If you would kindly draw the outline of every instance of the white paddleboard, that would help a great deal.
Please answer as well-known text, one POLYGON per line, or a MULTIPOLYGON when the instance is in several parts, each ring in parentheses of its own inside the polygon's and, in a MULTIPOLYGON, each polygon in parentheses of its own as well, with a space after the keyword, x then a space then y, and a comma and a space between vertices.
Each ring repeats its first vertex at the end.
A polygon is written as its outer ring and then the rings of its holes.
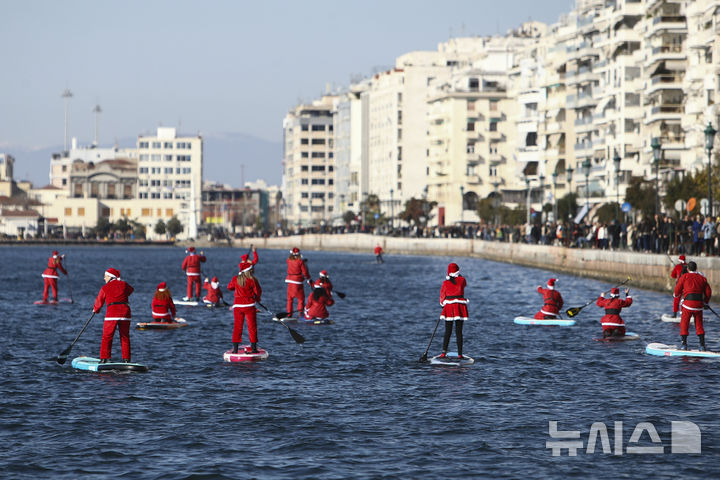
POLYGON ((448 352, 444 358, 440 358, 440 356, 435 356, 430 359, 430 364, 434 365, 457 366, 465 366, 474 364, 474 359, 464 354, 462 359, 458 358, 457 352, 448 352))
MULTIPOLYGON (((677 317, 671 314, 662 314, 661 319, 661 321, 671 323, 680 323, 681 319, 681 316, 679 312, 677 317)), ((690 321, 691 324, 694 324, 694 318, 691 318, 690 321)))
POLYGON ((612 342, 627 341, 639 340, 640 336, 636 333, 632 332, 626 332, 625 336, 619 337, 615 336, 600 338, 593 338, 597 341, 612 342))
POLYGON ((537 319, 529 317, 519 316, 514 319, 514 324, 525 325, 533 325, 556 326, 572 326, 576 324, 575 320, 558 318, 554 319, 537 319))
POLYGON ((190 306, 198 306, 202 303, 201 302, 195 301, 187 301, 179 300, 175 301, 176 300, 173 301, 175 305, 190 306))
POLYGON ((682 350, 674 345, 667 345, 660 343, 651 343, 646 346, 646 353, 651 355, 662 356, 694 357, 711 358, 720 358, 720 352, 716 352, 693 350, 682 350))

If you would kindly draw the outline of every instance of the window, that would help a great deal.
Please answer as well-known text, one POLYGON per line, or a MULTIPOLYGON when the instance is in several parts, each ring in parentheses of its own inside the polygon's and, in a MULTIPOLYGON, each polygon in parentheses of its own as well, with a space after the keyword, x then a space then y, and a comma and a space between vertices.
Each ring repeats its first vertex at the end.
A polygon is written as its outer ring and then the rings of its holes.
POLYGON ((161 159, 161 155, 159 154, 154 154, 152 155, 151 156, 151 161, 160 161, 161 159))
POLYGON ((309 157, 308 152, 301 152, 301 158, 307 158, 309 157))
POLYGON ((173 168, 171 167, 167 167, 164 169, 164 173, 167 174, 172 174, 173 172, 173 168))
POLYGON ((307 138, 302 138, 301 141, 301 145, 307 145, 309 143, 307 138))
POLYGON ((149 159, 149 155, 147 154, 140 154, 139 157, 139 161, 148 161, 149 159))
POLYGON ((311 196, 312 198, 316 198, 323 199, 325 198, 325 196, 323 192, 313 192, 311 196))
POLYGON ((167 208, 165 213, 166 217, 172 217, 173 215, 173 209, 171 208, 167 208))
POLYGON ((182 162, 190 162, 191 160, 191 156, 189 155, 177 155, 177 161, 182 162))
POLYGON ((148 198, 148 194, 146 192, 143 192, 139 193, 139 198, 142 199, 146 199, 148 198))
POLYGON ((497 122, 491 121, 489 125, 489 131, 493 132, 497 132, 498 130, 497 126, 497 122))
POLYGON ((173 142, 164 142, 164 148, 168 149, 172 149, 173 144, 171 143, 173 142))
POLYGON ((308 183, 308 179, 301 179, 301 185, 307 185, 308 183))
POLYGON ((528 146, 537 146, 537 132, 528 132, 526 136, 526 140, 525 145, 528 146))
POLYGON ((161 142, 157 141, 158 142, 152 142, 152 148, 157 149, 161 148, 161 142))
POLYGON ((312 145, 324 145, 325 143, 325 139, 312 139, 312 145))
POLYGON ((155 187, 160 186, 160 180, 151 180, 150 185, 150 186, 155 187))
POLYGON ((301 198, 308 198, 308 192, 301 192, 301 198))
POLYGON ((162 169, 159 167, 152 167, 151 170, 151 174, 160 174, 162 169))
POLYGON ((149 142, 143 141, 144 142, 139 142, 138 147, 138 148, 142 149, 145 148, 149 148, 149 142))
POLYGON ((72 214, 72 208, 70 207, 66 207, 64 210, 65 217, 66 216, 71 216, 72 214))
POLYGON ((172 199, 172 192, 164 192, 163 194, 163 198, 166 199, 172 199))
POLYGON ((161 217, 162 215, 162 210, 161 208, 157 208, 157 215, 155 216, 161 217))
POLYGON ((183 168, 182 171, 183 174, 190 174, 191 172, 191 168, 189 167, 185 168, 183 168))
POLYGON ((150 208, 142 208, 141 211, 141 216, 152 216, 152 209, 150 208))
POLYGON ((312 158, 325 158, 325 152, 312 152, 312 158))
POLYGON ((139 173, 142 174, 147 174, 149 169, 147 168, 149 167, 140 167, 139 169, 139 173))
POLYGON ((153 199, 160 199, 160 193, 151 193, 151 194, 150 198, 153 199))
POLYGON ((329 172, 333 172, 334 168, 331 164, 329 167, 328 165, 328 170, 329 172))
POLYGON ((496 100, 490 100, 489 105, 489 110, 492 111, 497 111, 498 109, 498 103, 500 103, 496 100))
POLYGON ((311 209, 312 212, 322 212, 324 210, 322 206, 312 206, 311 209))
POLYGON ((321 165, 320 166, 316 165, 313 165, 311 170, 314 172, 324 172, 325 170, 325 166, 321 165))
POLYGON ((467 122, 467 131, 474 131, 475 129, 475 122, 467 122))
POLYGON ((302 165, 301 167, 301 171, 303 172, 307 172, 308 170, 308 166, 306 165, 302 165))
POLYGON ((334 181, 333 183, 333 179, 329 179, 328 181, 328 185, 333 185, 334 181))
POLYGON ((334 153, 333 152, 329 152, 328 156, 329 158, 333 158, 334 157, 334 153))
POLYGON ((308 207, 304 205, 302 205, 299 207, 301 212, 306 212, 308 211, 308 207))
POLYGON ((173 159, 173 155, 164 155, 164 160, 167 161, 172 161, 173 159))
POLYGON ((325 179, 312 179, 312 182, 310 182, 314 185, 324 185, 325 183, 325 179))
POLYGON ((325 125, 319 124, 316 124, 312 125, 312 131, 325 131, 325 125))
POLYGON ((468 84, 469 90, 472 91, 478 91, 479 87, 479 83, 478 78, 470 78, 468 84))
POLYGON ((302 124, 301 127, 301 131, 308 131, 309 127, 308 128, 308 124, 302 124))

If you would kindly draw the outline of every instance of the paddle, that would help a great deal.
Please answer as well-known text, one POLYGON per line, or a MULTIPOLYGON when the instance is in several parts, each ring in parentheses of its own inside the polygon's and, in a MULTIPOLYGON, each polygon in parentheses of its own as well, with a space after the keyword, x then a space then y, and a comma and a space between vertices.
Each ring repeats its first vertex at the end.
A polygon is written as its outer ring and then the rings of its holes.
POLYGON ((74 303, 70 279, 69 275, 66 275, 68 282, 68 287, 70 298, 70 302, 71 304, 74 303))
POLYGON ((334 293, 335 293, 342 299, 344 299, 346 296, 346 294, 342 292, 335 290, 334 289, 334 293))
MULTIPOLYGON (((597 300, 594 298, 583 305, 579 307, 575 307, 567 309, 565 313, 571 318, 577 315, 581 310, 595 301, 597 300)), ((617 288, 627 283, 632 279, 629 275, 626 280, 612 288, 617 288)), ((610 292, 612 289, 606 290, 603 294, 610 292)))
POLYGON ((61 364, 61 365, 65 363, 74 345, 78 340, 87 327, 94 316, 95 312, 94 311, 74 340, 67 348, 60 353, 56 359, 57 363, 61 364))
POLYGON ((419 358, 419 363, 423 363, 427 362, 427 355, 435 334, 440 322, 441 318, 439 316, 437 321, 427 348, 423 355, 419 358))
MULTIPOLYGON (((298 332, 290 327, 286 324, 280 320, 279 324, 280 323, 286 327, 289 331, 292 337, 297 343, 301 344, 305 342, 305 338, 298 332)), ((263 309, 277 318, 279 319, 283 318, 275 314, 262 304, 259 302, 255 302, 263 309)), ((283 313, 285 312, 280 312, 283 313)))
POLYGON ((704 305, 717 317, 720 319, 720 315, 711 308, 709 304, 704 305))

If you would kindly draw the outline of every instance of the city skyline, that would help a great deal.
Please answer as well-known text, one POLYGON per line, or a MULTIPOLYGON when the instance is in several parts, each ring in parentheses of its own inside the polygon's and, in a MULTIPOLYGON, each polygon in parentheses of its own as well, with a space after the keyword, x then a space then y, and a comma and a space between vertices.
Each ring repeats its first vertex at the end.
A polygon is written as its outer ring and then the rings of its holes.
MULTIPOLYGON (((80 145, 89 145, 94 140, 96 121, 95 105, 102 107, 98 119, 98 144, 110 147, 116 140, 132 139, 161 125, 177 127, 180 131, 217 138, 238 136, 268 145, 245 162, 245 181, 262 178, 278 184, 281 174, 282 117, 299 102, 310 100, 329 89, 347 88, 352 78, 366 77, 393 64, 397 56, 415 50, 432 50, 450 37, 502 34, 529 19, 552 23, 573 6, 569 1, 536 2, 516 0, 496 5, 493 17, 480 15, 490 2, 459 1, 441 5, 434 2, 369 2, 363 10, 323 1, 300 4, 280 2, 258 4, 215 2, 209 6, 193 2, 124 2, 121 7, 93 2, 9 4, 0 7, 7 24, 0 34, 7 73, 0 81, 0 104, 4 113, 0 122, 0 150, 17 157, 17 174, 41 185, 48 174, 49 156, 29 160, 31 151, 63 148, 65 89, 70 89, 68 135, 77 138, 80 145), (281 19, 275 14, 280 7, 285 12, 281 19)), ((220 151, 217 157, 207 156, 207 179, 221 180, 215 172, 228 172, 220 151)), ((223 175, 226 182, 239 184, 240 168, 235 174, 223 175)))

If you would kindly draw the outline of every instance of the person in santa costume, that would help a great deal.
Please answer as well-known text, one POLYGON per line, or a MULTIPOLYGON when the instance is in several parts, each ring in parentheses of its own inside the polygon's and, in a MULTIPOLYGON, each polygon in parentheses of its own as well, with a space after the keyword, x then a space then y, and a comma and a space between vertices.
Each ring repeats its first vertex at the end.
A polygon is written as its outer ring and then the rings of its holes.
POLYGON ((238 353, 239 346, 242 341, 243 322, 247 320, 248 333, 251 344, 250 349, 245 353, 258 353, 257 346, 258 339, 257 334, 256 311, 256 302, 261 301, 262 290, 260 284, 253 274, 253 265, 248 262, 238 264, 239 270, 237 275, 232 278, 228 285, 228 290, 234 291, 234 301, 232 307, 234 319, 234 327, 232 337, 233 348, 232 353, 238 353))
POLYGON ((384 261, 382 257, 382 253, 384 253, 383 249, 382 248, 378 243, 374 249, 374 253, 376 257, 376 263, 384 263, 384 261))
POLYGON ((211 306, 222 306, 224 303, 223 294, 219 282, 218 277, 214 276, 210 281, 206 277, 203 285, 203 289, 207 290, 207 295, 203 297, 203 302, 211 306))
POLYGON ((171 296, 171 292, 167 287, 166 282, 162 282, 158 284, 151 303, 152 313, 153 320, 157 322, 165 322, 170 323, 174 321, 176 316, 176 308, 171 296))
POLYGON ((463 358, 463 327, 464 321, 468 319, 467 300, 464 295, 464 290, 467 284, 465 278, 460 275, 460 267, 455 263, 450 263, 447 268, 447 275, 445 280, 442 285, 440 295, 440 303, 442 306, 441 319, 445 320, 445 331, 443 343, 443 348, 440 358, 446 357, 452 331, 453 323, 455 324, 455 333, 456 337, 458 358, 463 358))
POLYGON ((552 319, 559 318, 559 313, 563 306, 563 301, 561 293, 555 289, 558 278, 551 278, 547 281, 546 288, 539 286, 537 288, 537 292, 541 294, 543 298, 543 305, 538 313, 536 313, 534 317, 536 319, 552 319))
POLYGON ((183 261, 181 269, 186 272, 187 280, 187 296, 182 299, 187 302, 193 298, 199 298, 201 289, 201 263, 206 262, 206 258, 201 251, 198 256, 195 252, 195 248, 192 246, 188 248, 188 254, 183 261), (193 286, 195 295, 193 297, 193 286))
POLYGON ((104 274, 105 285, 101 288, 93 306, 93 313, 98 314, 104 305, 107 304, 104 322, 100 353, 101 363, 107 363, 111 356, 113 339, 115 330, 119 330, 121 345, 122 358, 124 362, 129 363, 131 359, 131 350, 129 333, 131 317, 131 311, 129 303, 129 296, 135 291, 128 283, 120 279, 120 271, 114 268, 108 268, 104 274))
POLYGON ((58 271, 59 270, 67 276, 68 273, 62 264, 63 255, 61 256, 58 251, 53 251, 51 256, 48 260, 47 268, 43 271, 42 276, 44 281, 43 298, 44 303, 48 302, 49 289, 52 289, 53 298, 51 303, 57 303, 58 299, 58 294, 57 279, 59 278, 58 271))
POLYGON ((687 350, 687 337, 689 333, 689 325, 691 318, 694 318, 696 334, 698 335, 700 350, 706 351, 705 338, 705 333, 703 325, 703 309, 709 304, 712 293, 711 288, 704 275, 697 271, 697 264, 691 260, 687 265, 688 272, 681 276, 674 289, 674 311, 676 311, 682 297, 682 312, 680 325, 682 346, 681 344, 681 349, 687 350))
POLYGON ((250 263, 254 266, 258 263, 259 259, 257 252, 253 244, 252 246, 250 247, 252 252, 253 258, 251 261, 249 258, 249 254, 243 254, 241 257, 241 263, 250 263))
POLYGON ((604 298, 604 292, 601 293, 596 302, 597 306, 605 309, 605 315, 601 318, 601 322, 603 330, 603 338, 612 337, 621 337, 625 336, 626 332, 625 324, 623 320, 620 316, 621 310, 632 305, 632 298, 629 294, 629 289, 625 289, 625 300, 621 299, 619 288, 615 287, 611 289, 609 298, 604 298))
POLYGON ((329 297, 332 298, 332 294, 333 286, 331 281, 330 281, 328 272, 325 270, 319 271, 319 277, 313 284, 313 288, 317 288, 317 286, 323 287, 326 291, 329 297))
POLYGON ((676 283, 683 274, 687 272, 687 266, 686 259, 685 255, 680 255, 679 258, 678 263, 674 265, 673 269, 670 275, 672 278, 676 280, 676 283))
POLYGON ((290 252, 290 254, 286 261, 287 265, 287 275, 285 281, 287 284, 287 309, 288 317, 292 317, 293 311, 293 299, 297 300, 297 312, 301 313, 304 309, 304 281, 310 282, 311 278, 306 265, 301 256, 300 250, 295 246, 290 252))
POLYGON ((304 311, 304 317, 309 320, 318 319, 325 319, 329 317, 327 307, 333 305, 334 301, 323 284, 316 282, 313 286, 313 291, 309 294, 304 311))

